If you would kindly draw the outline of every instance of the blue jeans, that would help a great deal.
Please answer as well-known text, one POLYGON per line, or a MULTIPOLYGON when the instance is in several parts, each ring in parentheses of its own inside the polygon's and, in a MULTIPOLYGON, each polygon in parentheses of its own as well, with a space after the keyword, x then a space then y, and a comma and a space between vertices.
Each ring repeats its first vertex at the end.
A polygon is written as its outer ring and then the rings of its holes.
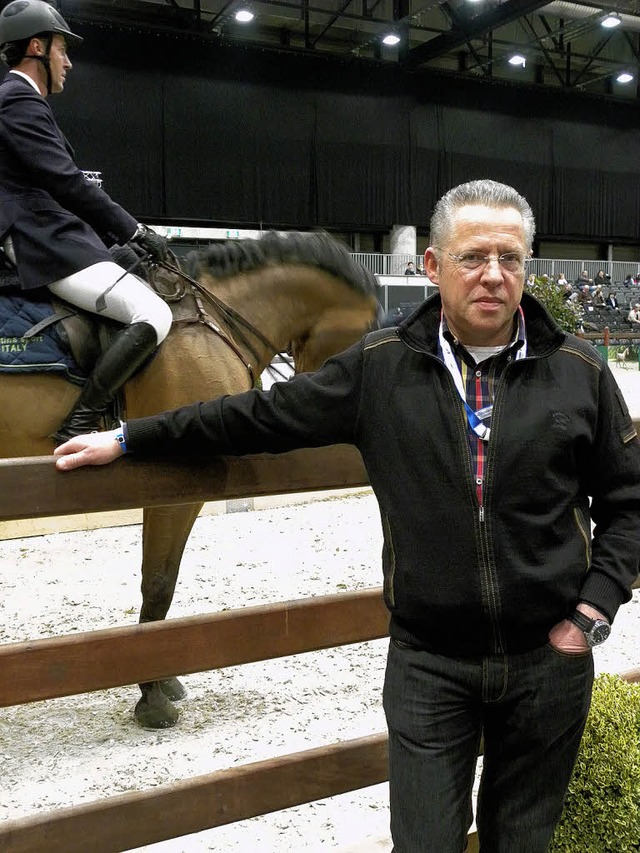
POLYGON ((484 759, 476 816, 481 853, 545 853, 561 811, 589 709, 593 679, 593 654, 562 655, 547 645, 524 654, 456 659, 412 648, 392 640, 389 649, 384 689, 384 705, 389 732, 389 764, 391 831, 395 853, 462 853, 472 817, 472 791, 481 734, 484 738, 484 759))

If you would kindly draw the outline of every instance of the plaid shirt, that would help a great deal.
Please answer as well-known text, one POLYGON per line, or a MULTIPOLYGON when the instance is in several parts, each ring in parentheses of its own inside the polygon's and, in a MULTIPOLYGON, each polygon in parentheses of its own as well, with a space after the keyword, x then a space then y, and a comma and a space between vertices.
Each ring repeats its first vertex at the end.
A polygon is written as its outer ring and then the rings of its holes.
MULTIPOLYGON (((512 342, 496 355, 477 363, 465 348, 451 333, 443 314, 442 319, 444 336, 451 346, 454 357, 460 370, 468 405, 476 412, 493 405, 496 391, 506 365, 515 359, 516 352, 523 346, 526 340, 526 333, 523 312, 517 312, 517 328, 512 342)), ((471 453, 472 467, 478 503, 482 507, 486 459, 489 443, 479 438, 467 422, 467 436, 471 453)), ((487 427, 491 427, 491 417, 481 420, 487 427)), ((444 359, 440 346, 437 353, 444 363, 444 359)))

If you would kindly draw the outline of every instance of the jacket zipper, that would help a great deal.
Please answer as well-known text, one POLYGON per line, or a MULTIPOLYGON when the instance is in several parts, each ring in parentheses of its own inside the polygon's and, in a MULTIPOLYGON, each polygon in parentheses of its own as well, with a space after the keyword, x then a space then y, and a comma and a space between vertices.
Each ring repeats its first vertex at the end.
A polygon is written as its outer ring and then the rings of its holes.
MULTIPOLYGON (((471 491, 471 499, 477 510, 478 525, 476 529, 476 553, 481 575, 480 579, 482 588, 482 605, 487 607, 489 622, 494 637, 494 650, 496 654, 503 654, 504 647, 499 622, 500 611, 497 584, 494 573, 491 568, 491 561, 489 555, 489 542, 486 521, 486 511, 484 503, 478 504, 475 487, 475 473, 467 436, 466 425, 461 417, 460 422, 461 443, 462 453, 466 460, 466 469, 468 473, 468 480, 471 491)), ((483 496, 487 493, 487 478, 485 477, 483 496)), ((453 381, 448 371, 446 372, 453 387, 453 381)), ((456 391, 455 400, 459 399, 456 391)), ((440 359, 435 359, 441 364, 440 359)))
MULTIPOLYGON (((474 486, 474 472, 466 434, 466 427, 463 427, 464 446, 466 451, 467 467, 473 492, 473 499, 478 507, 477 559, 481 570, 483 587, 490 624, 493 633, 495 654, 504 654, 504 644, 500 627, 500 613, 498 584, 489 557, 489 542, 486 521, 486 511, 485 504, 477 504, 474 486)), ((409 343, 404 339, 404 344, 410 349, 436 361, 446 372, 453 387, 453 380, 443 363, 433 353, 409 343)), ((504 384, 503 380, 513 363, 508 363, 504 368, 494 403, 494 414, 492 418, 492 431, 496 412, 504 384)), ((483 501, 489 492, 490 480, 491 443, 490 442, 487 457, 487 469, 483 489, 483 501)))
MULTIPOLYGON (((486 521, 486 501, 491 493, 493 462, 495 443, 490 441, 487 453, 487 460, 483 490, 483 505, 479 507, 480 551, 486 586, 490 619, 494 636, 495 650, 497 654, 503 654, 505 649, 500 626, 500 610, 499 587, 496 574, 496 567, 492 565, 489 553, 489 542, 486 521)), ((499 411, 504 392, 506 375, 514 363, 510 362, 504 367, 493 404, 492 427, 492 437, 494 436, 498 421, 495 414, 499 411)))
POLYGON ((573 512, 578 531, 585 544, 585 571, 589 571, 591 563, 591 546, 590 535, 584 521, 580 509, 575 506, 573 512))

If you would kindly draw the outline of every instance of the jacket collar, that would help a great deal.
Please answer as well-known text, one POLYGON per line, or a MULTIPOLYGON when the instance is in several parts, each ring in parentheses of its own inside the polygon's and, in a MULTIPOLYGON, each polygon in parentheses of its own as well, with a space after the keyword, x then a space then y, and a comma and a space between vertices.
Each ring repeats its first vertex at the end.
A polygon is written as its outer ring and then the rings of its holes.
MULTIPOLYGON (((520 303, 524 313, 527 336, 528 354, 532 356, 544 356, 558 348, 566 340, 566 335, 539 301, 529 294, 524 292, 520 303)), ((402 341, 413 348, 428 352, 436 355, 438 348, 438 331, 442 304, 439 292, 425 301, 398 326, 398 334, 402 341)))

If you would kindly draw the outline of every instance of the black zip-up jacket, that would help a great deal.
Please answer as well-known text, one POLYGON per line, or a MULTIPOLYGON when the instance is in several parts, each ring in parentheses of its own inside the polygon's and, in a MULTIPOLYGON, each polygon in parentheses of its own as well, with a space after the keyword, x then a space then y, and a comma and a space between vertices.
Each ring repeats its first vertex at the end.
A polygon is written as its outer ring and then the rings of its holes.
POLYGON ((591 603, 612 620, 619 606, 630 598, 630 587, 637 575, 640 550, 640 444, 627 407, 608 367, 593 346, 561 331, 536 299, 523 295, 529 354, 506 365, 494 403, 482 507, 477 503, 465 415, 451 376, 437 354, 437 335, 441 306, 439 296, 433 297, 397 328, 372 333, 317 371, 274 386, 269 393, 250 391, 127 423, 128 447, 136 453, 209 454, 278 453, 305 446, 352 443, 360 450, 380 506, 384 536, 383 561, 385 598, 391 614, 390 633, 396 639, 448 655, 516 653, 546 644, 549 630, 573 611, 579 599, 591 603))

